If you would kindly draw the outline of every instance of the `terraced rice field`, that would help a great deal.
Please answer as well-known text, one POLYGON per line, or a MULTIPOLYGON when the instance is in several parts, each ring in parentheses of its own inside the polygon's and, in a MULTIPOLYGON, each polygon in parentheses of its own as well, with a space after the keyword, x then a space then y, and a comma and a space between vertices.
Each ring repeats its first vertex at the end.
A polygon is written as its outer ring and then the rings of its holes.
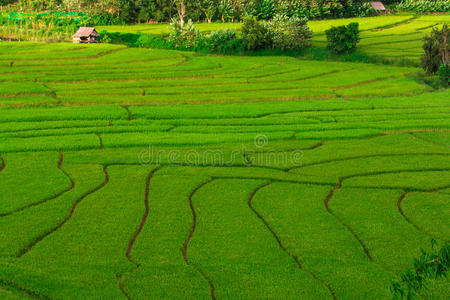
MULTIPOLYGON (((234 57, 206 56, 184 52, 124 48, 120 46, 22 43, 0 43, 0 298, 88 299, 390 299, 390 282, 411 267, 421 248, 429 249, 431 238, 441 243, 450 239, 450 91, 435 91, 415 79, 417 69, 363 64, 311 61, 285 57, 234 57)), ((433 281, 421 295, 422 299, 449 299, 448 280, 433 281)))

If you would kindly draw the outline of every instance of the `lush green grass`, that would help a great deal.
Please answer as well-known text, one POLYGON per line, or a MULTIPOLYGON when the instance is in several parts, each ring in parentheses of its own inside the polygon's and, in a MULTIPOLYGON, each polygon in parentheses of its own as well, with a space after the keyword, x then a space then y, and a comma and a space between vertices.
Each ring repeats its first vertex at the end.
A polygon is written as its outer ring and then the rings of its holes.
MULTIPOLYGON (((428 248, 433 237, 440 244, 450 239, 449 205, 450 195, 450 91, 433 89, 417 79, 418 69, 355 63, 302 60, 290 57, 221 57, 183 52, 125 48, 120 46, 22 43, 1 43, 0 48, 0 272, 0 298, 145 299, 390 299, 390 282, 410 267, 420 248, 428 248)), ((423 25, 446 20, 447 16, 424 16, 411 20, 411 16, 388 16, 360 19, 363 36, 362 47, 393 57, 399 48, 375 48, 376 43, 403 35, 418 38, 423 25)), ((425 299, 448 299, 448 279, 432 282, 421 295, 425 299)), ((310 26, 318 32, 353 20, 311 21, 310 26)), ((143 30, 157 25, 136 25, 143 30)))
POLYGON ((406 214, 411 217, 411 221, 420 229, 429 234, 438 238, 447 238, 440 235, 445 232, 449 231, 447 219, 449 211, 448 202, 448 196, 437 193, 430 193, 414 192, 407 195, 403 201, 403 209, 406 214))

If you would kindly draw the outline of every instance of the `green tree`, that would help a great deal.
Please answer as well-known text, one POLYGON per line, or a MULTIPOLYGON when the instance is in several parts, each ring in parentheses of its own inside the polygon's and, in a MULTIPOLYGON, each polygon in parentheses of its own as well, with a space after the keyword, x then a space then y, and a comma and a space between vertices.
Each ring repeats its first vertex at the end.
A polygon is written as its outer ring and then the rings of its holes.
POLYGON ((433 29, 430 35, 425 37, 423 47, 424 53, 421 59, 423 69, 429 74, 436 74, 438 70, 441 65, 448 66, 450 65, 450 31, 447 25, 443 25, 442 29, 433 28, 433 29))
POLYGON ((233 16, 234 12, 233 9, 233 5, 232 0, 220 0, 218 7, 218 12, 220 19, 221 17, 222 22, 227 22, 225 21, 233 20, 233 16))
POLYGON ((204 14, 208 23, 211 23, 217 10, 217 5, 215 1, 211 0, 201 0, 199 1, 200 7, 200 9, 204 14))

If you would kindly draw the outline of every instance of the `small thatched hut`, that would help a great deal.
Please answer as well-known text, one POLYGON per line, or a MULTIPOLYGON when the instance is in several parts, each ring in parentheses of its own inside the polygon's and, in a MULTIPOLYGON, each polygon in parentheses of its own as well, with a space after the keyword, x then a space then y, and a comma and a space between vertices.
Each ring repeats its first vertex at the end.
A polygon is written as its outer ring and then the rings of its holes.
POLYGON ((76 43, 98 43, 98 37, 100 36, 95 29, 96 28, 88 27, 80 27, 77 32, 73 35, 73 42, 76 43))

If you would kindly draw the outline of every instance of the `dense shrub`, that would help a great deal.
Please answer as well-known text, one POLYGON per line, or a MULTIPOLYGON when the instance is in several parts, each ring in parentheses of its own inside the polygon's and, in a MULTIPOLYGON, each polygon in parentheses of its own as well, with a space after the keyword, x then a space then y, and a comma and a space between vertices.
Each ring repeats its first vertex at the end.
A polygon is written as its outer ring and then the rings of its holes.
POLYGON ((421 60, 422 66, 425 71, 429 74, 436 74, 440 66, 443 65, 448 66, 450 63, 450 31, 447 25, 443 25, 442 29, 433 28, 433 29, 430 35, 425 37, 423 47, 424 53, 421 60))
POLYGON ((115 16, 108 13, 102 13, 100 14, 92 14, 86 15, 86 17, 81 21, 82 25, 87 26, 93 26, 112 25, 121 25, 126 24, 126 21, 120 17, 115 16))
POLYGON ((187 50, 227 54, 232 54, 249 51, 254 51, 263 49, 300 50, 305 48, 310 45, 309 39, 312 37, 312 33, 306 25, 306 19, 278 17, 269 23, 262 23, 257 21, 254 17, 250 17, 246 23, 246 29, 240 39, 235 29, 224 29, 213 32, 209 35, 205 35, 201 33, 196 29, 191 21, 182 25, 175 20, 171 25, 171 31, 169 36, 140 33, 112 33, 104 31, 100 32, 100 41, 105 43, 122 44, 132 47, 187 50))
POLYGON ((450 83, 450 64, 445 65, 443 64, 439 67, 438 72, 438 78, 441 85, 445 87, 449 87, 450 83))
POLYGON ((394 9, 398 10, 402 10, 418 12, 450 12, 450 1, 446 0, 404 0, 396 5, 395 4, 394 9))
POLYGON ((241 46, 241 42, 237 37, 236 31, 231 29, 225 29, 219 30, 214 32, 210 34, 206 42, 209 51, 219 53, 232 53, 240 50, 241 46))
POLYGON ((278 16, 273 17, 273 20, 265 24, 267 31, 268 38, 271 42, 273 48, 278 48, 283 50, 287 49, 292 50, 296 50, 303 49, 311 45, 309 40, 312 38, 312 33, 306 25, 308 20, 305 18, 301 18, 295 17, 287 18, 283 16, 278 16))
POLYGON ((98 34, 100 34, 99 41, 99 42, 104 43, 112 43, 113 41, 111 35, 106 31, 102 31, 98 34))
POLYGON ((168 40, 175 48, 190 49, 196 49, 201 38, 200 30, 196 29, 191 19, 184 24, 177 20, 173 20, 171 24, 171 31, 168 40))
POLYGON ((10 4, 14 2, 14 0, 0 0, 0 6, 2 6, 10 4))
POLYGON ((355 5, 348 9, 347 12, 349 15, 350 16, 356 16, 365 17, 372 16, 376 13, 375 9, 368 3, 367 2, 356 5, 355 5))
POLYGON ((165 39, 159 35, 155 35, 140 33, 112 33, 105 31, 101 31, 99 40, 103 43, 120 44, 126 45, 130 47, 151 48, 172 49, 165 39))
POLYGON ((246 50, 252 51, 261 49, 266 48, 268 44, 267 34, 267 30, 263 23, 258 22, 257 18, 253 16, 248 16, 244 21, 242 28, 242 39, 243 45, 246 50))
POLYGON ((356 50, 356 46, 360 39, 359 34, 359 23, 351 23, 346 26, 345 25, 336 27, 333 27, 326 31, 326 35, 328 43, 327 47, 329 51, 335 54, 351 53, 356 50))

